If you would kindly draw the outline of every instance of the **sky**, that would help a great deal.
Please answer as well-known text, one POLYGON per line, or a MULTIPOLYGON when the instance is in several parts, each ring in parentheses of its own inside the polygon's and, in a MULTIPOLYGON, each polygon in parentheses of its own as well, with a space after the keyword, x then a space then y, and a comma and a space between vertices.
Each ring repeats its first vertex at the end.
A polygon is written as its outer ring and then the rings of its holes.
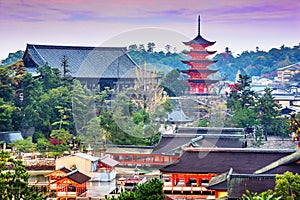
POLYGON ((198 14, 201 18, 201 35, 206 39, 217 43, 210 48, 221 53, 227 47, 236 55, 244 51, 255 51, 257 46, 261 50, 267 51, 273 48, 279 48, 283 45, 290 47, 300 44, 300 1, 294 0, 164 0, 86 0, 0 0, 0 59, 6 58, 8 54, 21 50, 26 50, 26 44, 68 45, 81 46, 127 46, 133 44, 146 44, 153 41, 156 45, 158 50, 163 49, 168 44, 178 51, 185 47, 180 46, 183 41, 188 41, 196 37, 198 14))

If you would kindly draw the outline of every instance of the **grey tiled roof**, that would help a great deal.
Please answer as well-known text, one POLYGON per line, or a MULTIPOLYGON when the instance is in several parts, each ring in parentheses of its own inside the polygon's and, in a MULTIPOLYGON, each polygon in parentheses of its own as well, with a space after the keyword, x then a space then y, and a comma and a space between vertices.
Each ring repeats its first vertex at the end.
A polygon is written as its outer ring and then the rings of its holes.
POLYGON ((182 152, 184 148, 187 148, 190 144, 199 148, 217 147, 222 148, 243 148, 247 146, 243 140, 244 136, 245 135, 230 134, 177 134, 162 134, 160 141, 157 146, 153 150, 152 154, 162 154, 171 155, 182 152))
POLYGON ((171 113, 168 114, 168 118, 165 120, 168 122, 181 122, 185 123, 188 122, 192 122, 193 120, 193 119, 185 115, 185 113, 181 110, 183 109, 181 109, 175 108, 177 109, 173 109, 171 113))
POLYGON ((79 152, 75 154, 76 156, 92 161, 97 161, 101 159, 99 157, 95 157, 84 153, 79 152))
POLYGON ((71 46, 38 45, 28 44, 23 58, 30 57, 36 66, 41 66, 47 63, 50 67, 54 68, 58 68, 63 71, 61 66, 64 56, 68 61, 69 68, 71 76, 78 78, 132 78, 136 77, 136 68, 138 68, 137 64, 132 60, 126 52, 126 49, 121 47, 93 47, 71 46))
POLYGON ((100 162, 101 162, 109 166, 113 167, 119 164, 119 162, 115 160, 108 155, 106 155, 100 158, 100 162))
POLYGON ((278 160, 295 152, 295 150, 281 150, 261 149, 239 148, 213 148, 203 149, 197 148, 199 149, 186 149, 178 162, 165 166, 159 170, 162 172, 173 173, 214 173, 219 174, 227 171, 232 167, 235 173, 246 174, 251 174, 265 166, 278 160))
POLYGON ((14 131, 9 132, 9 131, 7 132, 0 132, 0 141, 4 141, 6 143, 12 143, 17 140, 22 140, 24 139, 21 133, 22 132, 17 131, 13 132, 14 131))

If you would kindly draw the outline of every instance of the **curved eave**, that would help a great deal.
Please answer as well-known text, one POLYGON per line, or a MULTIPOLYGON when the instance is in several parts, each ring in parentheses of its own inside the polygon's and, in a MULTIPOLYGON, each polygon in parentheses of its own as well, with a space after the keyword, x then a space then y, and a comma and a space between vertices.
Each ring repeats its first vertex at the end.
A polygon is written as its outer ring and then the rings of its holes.
POLYGON ((211 55, 216 53, 218 51, 200 51, 190 50, 192 51, 187 51, 181 52, 188 55, 192 53, 206 55, 211 55))
POLYGON ((188 80, 188 82, 197 83, 198 83, 213 84, 218 82, 218 80, 188 80))
POLYGON ((190 60, 186 61, 181 61, 185 64, 196 63, 212 63, 210 64, 215 63, 218 61, 214 60, 190 60))
POLYGON ((187 73, 191 72, 198 73, 196 72, 201 73, 215 73, 219 70, 208 70, 210 69, 204 70, 202 70, 198 69, 200 70, 195 69, 191 69, 189 70, 181 70, 182 73, 187 73))
POLYGON ((205 39, 199 34, 197 37, 192 40, 187 42, 182 42, 186 45, 196 44, 205 45, 212 45, 216 43, 215 41, 213 42, 209 41, 205 39))

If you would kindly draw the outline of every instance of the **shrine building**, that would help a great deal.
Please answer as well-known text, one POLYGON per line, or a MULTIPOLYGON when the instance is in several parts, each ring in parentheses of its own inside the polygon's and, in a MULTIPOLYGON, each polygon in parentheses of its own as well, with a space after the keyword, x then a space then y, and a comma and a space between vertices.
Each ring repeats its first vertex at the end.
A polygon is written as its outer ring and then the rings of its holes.
POLYGON ((299 162, 300 158, 299 153, 291 149, 280 150, 274 149, 263 149, 241 148, 186 148, 178 161, 160 168, 161 175, 164 180, 164 191, 167 193, 188 193, 196 194, 198 193, 215 194, 216 196, 227 193, 226 176, 221 174, 227 173, 231 170, 230 174, 247 174, 251 175, 260 174, 281 174, 288 170, 295 173, 299 171, 299 162), (216 177, 220 178, 214 180, 214 184, 210 181, 216 177), (222 179, 222 181, 218 181, 218 179, 222 179), (222 183, 221 186, 218 184, 222 183))

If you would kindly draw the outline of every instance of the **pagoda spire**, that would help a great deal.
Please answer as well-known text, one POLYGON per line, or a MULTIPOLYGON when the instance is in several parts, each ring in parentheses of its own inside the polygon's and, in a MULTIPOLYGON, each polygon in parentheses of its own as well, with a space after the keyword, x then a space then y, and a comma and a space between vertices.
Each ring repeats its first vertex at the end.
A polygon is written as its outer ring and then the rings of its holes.
POLYGON ((200 34, 200 15, 198 15, 198 37, 200 34))

